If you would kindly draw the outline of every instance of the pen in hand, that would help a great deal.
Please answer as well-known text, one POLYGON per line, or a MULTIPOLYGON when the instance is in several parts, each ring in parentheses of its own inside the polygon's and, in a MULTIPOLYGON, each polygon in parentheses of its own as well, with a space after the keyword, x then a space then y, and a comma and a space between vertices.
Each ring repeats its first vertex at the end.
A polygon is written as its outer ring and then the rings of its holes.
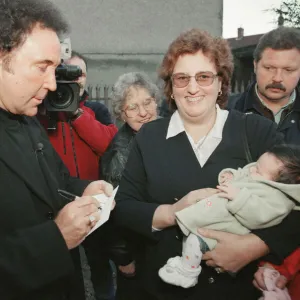
MULTIPOLYGON (((75 199, 76 197, 80 197, 76 195, 64 190, 60 189, 58 189, 57 192, 63 197, 70 201, 76 200, 75 199)), ((99 204, 99 207, 97 207, 101 210, 103 206, 100 202, 99 204)))

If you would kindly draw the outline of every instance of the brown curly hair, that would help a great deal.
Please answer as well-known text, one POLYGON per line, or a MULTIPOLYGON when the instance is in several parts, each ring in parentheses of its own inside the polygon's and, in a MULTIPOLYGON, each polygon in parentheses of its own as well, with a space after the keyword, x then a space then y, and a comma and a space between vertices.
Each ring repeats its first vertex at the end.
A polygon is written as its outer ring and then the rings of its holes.
POLYGON ((166 100, 172 110, 176 110, 177 108, 175 101, 171 98, 172 90, 172 82, 171 78, 173 70, 179 56, 186 54, 194 54, 201 50, 204 55, 210 58, 215 65, 218 75, 222 81, 222 85, 221 89, 222 93, 218 98, 216 102, 223 109, 226 105, 230 88, 230 82, 233 70, 233 60, 231 51, 227 41, 219 37, 212 37, 208 32, 195 28, 181 34, 171 43, 165 55, 159 70, 159 77, 165 81, 164 91, 166 96, 166 100))

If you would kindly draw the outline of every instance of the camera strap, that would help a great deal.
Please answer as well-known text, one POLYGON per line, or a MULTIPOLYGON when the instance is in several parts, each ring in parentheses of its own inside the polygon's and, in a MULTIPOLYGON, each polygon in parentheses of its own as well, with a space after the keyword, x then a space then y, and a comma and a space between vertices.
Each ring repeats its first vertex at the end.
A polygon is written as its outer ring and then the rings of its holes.
POLYGON ((69 121, 70 129, 71 141, 73 154, 74 160, 76 171, 76 177, 79 178, 80 178, 79 175, 79 170, 78 166, 76 150, 75 145, 75 143, 73 129, 71 122, 72 121, 69 121))

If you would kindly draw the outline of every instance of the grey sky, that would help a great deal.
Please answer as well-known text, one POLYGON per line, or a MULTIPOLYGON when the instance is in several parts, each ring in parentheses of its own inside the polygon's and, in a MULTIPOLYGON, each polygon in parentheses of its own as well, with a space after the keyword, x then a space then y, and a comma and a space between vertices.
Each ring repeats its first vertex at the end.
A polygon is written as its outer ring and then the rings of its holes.
POLYGON ((241 26, 244 28, 244 35, 252 35, 257 34, 264 33, 273 29, 278 26, 274 23, 274 15, 270 12, 265 12, 264 10, 276 7, 279 7, 282 0, 224 0, 223 13, 223 37, 227 38, 236 37, 237 35, 237 28, 241 26))

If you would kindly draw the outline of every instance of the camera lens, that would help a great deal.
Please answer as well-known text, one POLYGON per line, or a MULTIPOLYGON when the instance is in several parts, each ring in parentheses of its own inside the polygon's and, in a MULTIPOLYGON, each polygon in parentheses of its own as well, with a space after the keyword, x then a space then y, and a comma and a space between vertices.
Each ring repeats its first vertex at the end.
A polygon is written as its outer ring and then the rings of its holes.
POLYGON ((58 82, 57 86, 57 90, 53 93, 52 92, 50 97, 50 94, 49 100, 50 104, 57 109, 59 109, 61 110, 70 106, 74 98, 73 90, 68 85, 64 84, 59 84, 58 82))

